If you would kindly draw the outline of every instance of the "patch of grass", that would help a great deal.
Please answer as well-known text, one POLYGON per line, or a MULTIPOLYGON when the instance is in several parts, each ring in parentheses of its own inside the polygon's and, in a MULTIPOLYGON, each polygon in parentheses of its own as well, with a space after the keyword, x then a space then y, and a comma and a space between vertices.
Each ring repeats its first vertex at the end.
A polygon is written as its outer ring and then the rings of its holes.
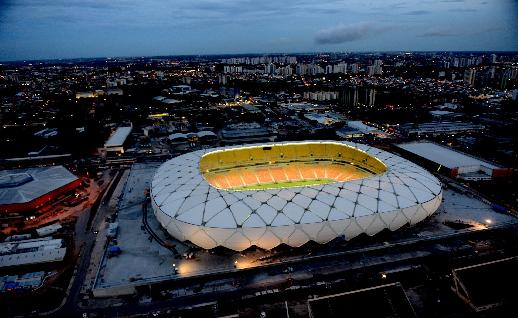
POLYGON ((302 187, 334 183, 336 182, 336 180, 327 178, 317 179, 292 181, 278 182, 262 184, 258 184, 254 185, 241 187, 232 189, 236 191, 257 190, 275 189, 284 188, 302 187))

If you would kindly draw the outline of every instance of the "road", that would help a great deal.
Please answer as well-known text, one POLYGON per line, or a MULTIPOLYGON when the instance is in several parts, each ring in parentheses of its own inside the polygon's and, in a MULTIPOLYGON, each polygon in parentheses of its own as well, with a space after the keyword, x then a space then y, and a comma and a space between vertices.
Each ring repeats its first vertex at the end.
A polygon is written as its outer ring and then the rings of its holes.
POLYGON ((94 208, 89 211, 91 213, 84 213, 78 218, 75 229, 75 237, 76 247, 80 248, 79 258, 74 270, 64 302, 56 310, 41 314, 42 316, 61 317, 81 317, 83 311, 79 306, 82 287, 89 269, 92 256, 92 251, 96 243, 97 235, 103 234, 95 234, 91 229, 97 229, 98 233, 102 233, 100 227, 104 219, 105 215, 109 210, 108 207, 111 194, 120 180, 121 171, 119 171, 119 175, 113 178, 111 183, 103 194, 100 204, 97 209, 94 208), (94 218, 92 222, 88 227, 90 218, 94 218))

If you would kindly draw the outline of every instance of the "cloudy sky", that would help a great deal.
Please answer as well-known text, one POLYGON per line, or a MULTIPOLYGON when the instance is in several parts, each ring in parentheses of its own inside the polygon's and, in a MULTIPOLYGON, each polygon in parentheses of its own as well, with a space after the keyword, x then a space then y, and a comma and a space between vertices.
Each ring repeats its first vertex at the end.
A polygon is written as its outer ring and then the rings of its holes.
POLYGON ((343 51, 456 50, 518 50, 518 0, 255 0, 0 0, 0 60, 52 58, 156 55, 291 52, 343 51))

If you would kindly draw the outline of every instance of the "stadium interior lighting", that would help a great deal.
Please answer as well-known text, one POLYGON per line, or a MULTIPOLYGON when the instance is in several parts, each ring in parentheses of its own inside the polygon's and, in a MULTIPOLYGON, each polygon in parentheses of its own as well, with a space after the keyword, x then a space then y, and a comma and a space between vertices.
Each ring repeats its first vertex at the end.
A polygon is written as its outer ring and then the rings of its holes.
POLYGON ((394 231, 407 224, 414 225, 434 213, 440 206, 442 199, 441 182, 424 169, 394 154, 366 145, 346 142, 326 141, 306 141, 259 144, 199 150, 176 157, 163 164, 156 172, 151 184, 151 198, 153 210, 159 222, 172 236, 181 241, 187 241, 206 249, 222 246, 237 251, 242 251, 253 246, 269 250, 281 244, 298 247, 308 242, 326 243, 338 237, 350 239, 364 233, 371 236, 385 229, 394 231))

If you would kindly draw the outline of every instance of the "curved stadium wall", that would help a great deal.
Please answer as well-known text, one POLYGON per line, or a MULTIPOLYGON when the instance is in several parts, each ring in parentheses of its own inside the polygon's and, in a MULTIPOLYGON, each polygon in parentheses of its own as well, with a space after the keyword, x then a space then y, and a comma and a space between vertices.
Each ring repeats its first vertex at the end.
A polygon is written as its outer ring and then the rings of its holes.
POLYGON ((271 249, 283 243, 295 247, 300 246, 311 240, 322 244, 340 236, 350 239, 362 233, 373 235, 384 229, 396 230, 406 224, 415 224, 435 212, 439 207, 442 197, 441 184, 435 177, 420 167, 396 155, 365 145, 346 142, 312 141, 308 142, 290 142, 227 147, 195 151, 169 160, 160 167, 153 178, 151 192, 153 210, 160 223, 174 237, 181 241, 189 241, 206 249, 222 246, 239 251, 255 246, 265 249, 271 249))

